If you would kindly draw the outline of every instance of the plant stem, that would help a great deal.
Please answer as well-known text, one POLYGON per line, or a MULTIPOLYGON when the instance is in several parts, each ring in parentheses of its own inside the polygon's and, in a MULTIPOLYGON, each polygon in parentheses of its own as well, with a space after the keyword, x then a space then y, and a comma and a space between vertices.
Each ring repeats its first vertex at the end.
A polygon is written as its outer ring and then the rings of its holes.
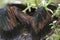
POLYGON ((36 8, 38 5, 38 0, 35 0, 36 8))

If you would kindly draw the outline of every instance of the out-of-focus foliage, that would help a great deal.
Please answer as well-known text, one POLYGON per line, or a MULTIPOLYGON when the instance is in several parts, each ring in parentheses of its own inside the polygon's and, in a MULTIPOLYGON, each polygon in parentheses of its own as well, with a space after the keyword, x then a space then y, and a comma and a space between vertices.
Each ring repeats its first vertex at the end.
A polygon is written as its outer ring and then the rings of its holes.
MULTIPOLYGON (((15 1, 20 1, 24 4, 26 5, 27 3, 27 8, 24 10, 23 11, 23 12, 27 12, 26 11, 28 8, 30 12, 32 10, 30 9, 31 7, 36 8, 38 7, 36 6, 44 6, 45 8, 53 13, 50 9, 47 8, 47 5, 51 3, 57 1, 55 0, 0 0, 0 6, 1 4, 0 9, 3 5, 4 6, 8 3, 14 3, 15 1), (6 4, 5 5, 5 3, 6 3, 6 4)), ((17 2, 17 3, 18 3, 19 2, 17 2)))
POLYGON ((22 0, 23 4, 27 4, 27 8, 24 10, 23 11, 23 12, 27 12, 25 11, 29 9, 29 11, 31 11, 30 8, 32 7, 33 8, 37 8, 38 5, 41 5, 42 1, 43 0, 22 0))
MULTIPOLYGON (((50 36, 47 37, 46 40, 60 40, 60 26, 57 26, 56 24, 57 20, 54 20, 56 21, 52 21, 54 22, 49 25, 53 25, 51 27, 51 29, 54 29, 54 33, 50 36)), ((58 4, 58 7, 56 11, 54 12, 56 13, 53 13, 52 17, 56 16, 56 18, 57 16, 59 21, 60 19, 60 4, 58 4)))
POLYGON ((3 0, 0 0, 0 8, 3 7, 3 0))
POLYGON ((42 7, 41 6, 45 7, 45 9, 51 11, 53 14, 53 11, 52 10, 47 8, 47 4, 48 5, 51 3, 55 2, 55 0, 48 0, 50 1, 42 0, 22 0, 23 4, 27 4, 28 5, 26 9, 22 11, 25 12, 27 11, 25 10, 32 8, 30 7, 37 8, 38 6, 42 7))
POLYGON ((16 4, 20 4, 22 2, 19 0, 0 0, 0 8, 7 7, 5 6, 9 3, 10 4, 15 3, 16 4))
POLYGON ((60 16, 60 4, 58 4, 58 7, 54 14, 53 13, 52 17, 57 16, 59 16, 58 19, 60 16))
POLYGON ((53 34, 49 36, 47 34, 48 38, 47 36, 46 40, 60 40, 60 28, 58 28, 58 25, 57 27, 55 23, 52 23, 53 26, 50 28, 54 29, 54 33, 53 34))

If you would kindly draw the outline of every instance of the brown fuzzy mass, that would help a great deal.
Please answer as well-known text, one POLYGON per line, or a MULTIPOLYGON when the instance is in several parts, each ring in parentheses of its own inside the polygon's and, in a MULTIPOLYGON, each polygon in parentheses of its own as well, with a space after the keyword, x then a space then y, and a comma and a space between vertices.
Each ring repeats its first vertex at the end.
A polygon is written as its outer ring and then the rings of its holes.
MULTIPOLYGON (((20 10, 17 10, 18 8, 15 7, 15 6, 13 6, 9 8, 11 12, 10 14, 13 14, 14 13, 13 17, 12 17, 14 19, 14 14, 22 24, 24 24, 26 27, 29 27, 31 25, 32 28, 37 33, 44 28, 45 25, 47 25, 51 21, 51 14, 49 12, 46 12, 46 14, 47 16, 46 16, 46 19, 44 19, 44 17, 42 17, 42 19, 43 21, 42 22, 38 22, 38 24, 36 24, 37 21, 35 21, 35 18, 34 18, 35 16, 30 16, 29 15, 22 12, 20 10), (13 10, 13 13, 12 13, 13 10), (36 26, 36 25, 38 25, 36 26), (27 25, 28 25, 28 26, 27 25)), ((16 18, 15 21, 13 21, 12 25, 16 23, 16 18)), ((40 14, 38 16, 43 14, 40 14)), ((38 20, 37 18, 36 20, 38 20)), ((37 13, 38 14, 38 13, 37 13)), ((12 21, 11 22, 12 22, 12 21)), ((12 26, 13 27, 13 26, 12 26)))

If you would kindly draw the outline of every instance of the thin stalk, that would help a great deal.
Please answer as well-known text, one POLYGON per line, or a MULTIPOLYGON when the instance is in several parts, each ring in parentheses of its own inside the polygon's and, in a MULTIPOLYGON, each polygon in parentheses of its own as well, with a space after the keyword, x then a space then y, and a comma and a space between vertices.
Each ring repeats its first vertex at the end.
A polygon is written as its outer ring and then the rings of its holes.
POLYGON ((38 5, 38 0, 35 0, 36 8, 38 5))

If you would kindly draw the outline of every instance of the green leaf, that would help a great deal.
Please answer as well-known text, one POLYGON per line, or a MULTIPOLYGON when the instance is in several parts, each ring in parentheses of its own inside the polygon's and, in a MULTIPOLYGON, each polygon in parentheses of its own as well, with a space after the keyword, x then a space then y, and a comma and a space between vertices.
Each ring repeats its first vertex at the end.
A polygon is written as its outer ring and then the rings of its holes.
POLYGON ((56 26, 55 25, 50 28, 52 29, 56 27, 56 26))

